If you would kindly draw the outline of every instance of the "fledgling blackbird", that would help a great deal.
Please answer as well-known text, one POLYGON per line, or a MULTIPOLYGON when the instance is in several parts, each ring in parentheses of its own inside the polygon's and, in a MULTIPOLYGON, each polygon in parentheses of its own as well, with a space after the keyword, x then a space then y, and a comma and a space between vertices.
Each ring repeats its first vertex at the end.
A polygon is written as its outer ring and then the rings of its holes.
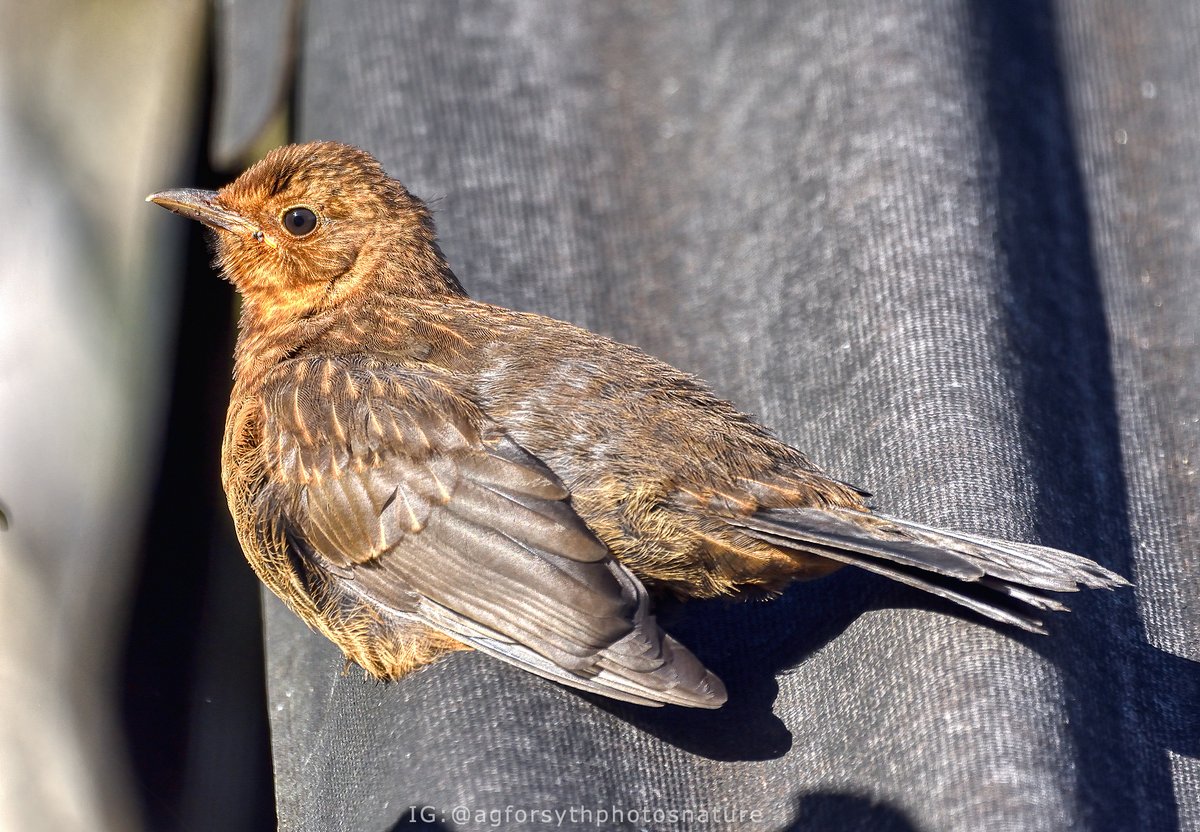
POLYGON ((1125 579, 1080 556, 1044 547, 939 530, 873 512, 861 492, 825 475, 804 456, 711 392, 704 383, 635 349, 563 322, 468 299, 439 249, 429 210, 364 151, 338 143, 318 142, 277 148, 219 192, 184 189, 153 194, 148 200, 214 228, 217 263, 244 298, 222 458, 223 481, 241 544, 254 571, 292 610, 378 679, 396 679, 452 650, 475 648, 557 682, 629 702, 714 708, 726 701, 723 683, 654 621, 648 591, 686 598, 771 594, 795 579, 816 579, 848 563, 934 593, 996 620, 1040 632, 1034 611, 1067 609, 1041 592, 1124 585, 1125 579))

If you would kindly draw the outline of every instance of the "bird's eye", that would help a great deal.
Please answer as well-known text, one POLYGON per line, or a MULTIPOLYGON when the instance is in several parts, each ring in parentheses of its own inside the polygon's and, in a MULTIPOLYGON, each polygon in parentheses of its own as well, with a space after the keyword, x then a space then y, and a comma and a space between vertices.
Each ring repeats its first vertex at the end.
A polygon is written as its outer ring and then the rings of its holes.
POLYGON ((317 216, 311 209, 304 207, 294 207, 287 210, 282 217, 282 223, 285 229, 292 235, 296 237, 303 237, 309 235, 317 226, 317 216))

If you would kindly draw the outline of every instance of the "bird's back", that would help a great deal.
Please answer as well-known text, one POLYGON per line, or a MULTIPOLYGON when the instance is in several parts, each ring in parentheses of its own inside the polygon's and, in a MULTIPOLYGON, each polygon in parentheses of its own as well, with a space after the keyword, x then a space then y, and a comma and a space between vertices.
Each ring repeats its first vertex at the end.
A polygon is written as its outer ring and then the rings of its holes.
POLYGON ((834 562, 779 550, 721 519, 769 508, 843 506, 864 509, 861 493, 824 475, 801 454, 714 393, 702 381, 636 349, 562 321, 483 304, 464 297, 428 299, 397 297, 390 303, 350 311, 309 347, 315 353, 364 350, 403 369, 436 377, 474 403, 522 447, 546 464, 569 487, 573 507, 603 542, 646 583, 682 596, 702 597, 743 592, 774 592, 796 577, 819 577, 839 567, 834 562))

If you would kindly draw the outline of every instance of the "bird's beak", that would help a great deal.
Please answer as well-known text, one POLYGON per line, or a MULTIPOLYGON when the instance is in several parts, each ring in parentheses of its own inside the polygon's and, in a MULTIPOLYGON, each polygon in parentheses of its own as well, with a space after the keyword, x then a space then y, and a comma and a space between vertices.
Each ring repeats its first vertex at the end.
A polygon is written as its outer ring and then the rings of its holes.
POLYGON ((250 235, 258 232, 259 228, 239 214, 220 205, 217 201, 217 192, 198 189, 173 189, 149 195, 146 200, 175 213, 201 222, 209 227, 223 229, 239 235, 250 235))

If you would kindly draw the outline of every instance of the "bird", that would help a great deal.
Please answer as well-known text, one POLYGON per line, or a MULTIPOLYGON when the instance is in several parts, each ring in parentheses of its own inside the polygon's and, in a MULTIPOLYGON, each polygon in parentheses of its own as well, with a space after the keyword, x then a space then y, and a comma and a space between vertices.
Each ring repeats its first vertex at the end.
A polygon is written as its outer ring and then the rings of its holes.
POLYGON ((718 708, 728 700, 723 681, 657 623, 654 604, 662 599, 761 598, 850 564, 932 593, 1008 626, 1044 633, 1040 613, 1068 609, 1048 593, 1125 586, 1128 580, 1086 558, 1056 549, 934 528, 878 512, 864 490, 835 479, 696 378, 637 349, 565 322, 468 298, 439 246, 430 210, 365 150, 322 141, 276 147, 221 190, 177 189, 153 193, 146 200, 208 226, 217 268, 242 297, 231 394, 221 455, 222 482, 241 546, 254 572, 292 611, 374 678, 393 681, 456 651, 474 649, 569 687, 640 705, 718 708))

